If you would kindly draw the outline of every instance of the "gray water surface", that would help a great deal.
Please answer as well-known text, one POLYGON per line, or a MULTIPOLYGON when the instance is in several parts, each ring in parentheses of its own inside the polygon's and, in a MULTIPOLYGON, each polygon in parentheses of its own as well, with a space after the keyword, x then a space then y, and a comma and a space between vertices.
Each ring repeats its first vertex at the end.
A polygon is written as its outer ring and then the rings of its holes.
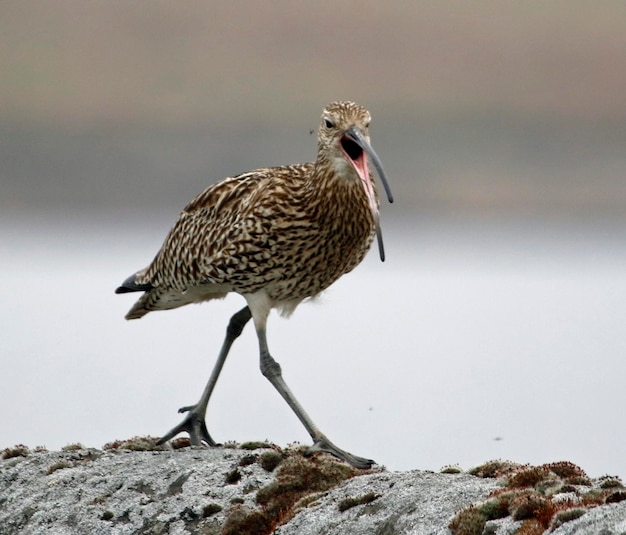
MULTIPOLYGON (((364 262, 313 303, 302 305, 288 321, 273 313, 268 328, 270 350, 282 366, 285 379, 318 425, 341 447, 395 469, 436 469, 456 462, 465 469, 495 457, 533 463, 567 460, 581 465, 592 477, 608 473, 626 476, 626 432, 622 412, 626 404, 626 234, 621 224, 547 221, 439 221, 409 218, 384 225, 388 261, 381 264, 374 249, 364 262)), ((0 245, 1 340, 0 448, 19 443, 56 449, 74 441, 97 447, 113 439, 149 434, 159 436, 180 420, 176 408, 197 401, 221 343, 228 318, 244 304, 241 297, 155 314, 131 323, 122 319, 136 295, 117 296, 112 291, 126 276, 150 262, 170 223, 139 226, 129 221, 84 224, 44 222, 4 225, 0 245)), ((234 346, 209 408, 208 426, 216 441, 270 440, 282 445, 310 440, 286 405, 259 372, 255 332, 249 327, 234 346)))

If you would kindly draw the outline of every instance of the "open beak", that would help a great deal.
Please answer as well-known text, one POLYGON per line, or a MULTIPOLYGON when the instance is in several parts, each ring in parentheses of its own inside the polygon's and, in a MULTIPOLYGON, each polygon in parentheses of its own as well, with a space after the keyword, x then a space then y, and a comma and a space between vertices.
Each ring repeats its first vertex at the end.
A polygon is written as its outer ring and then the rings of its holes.
POLYGON ((379 178, 382 183, 390 203, 393 203, 393 197, 384 172, 380 159, 363 134, 356 126, 352 126, 345 133, 341 140, 342 148, 355 169, 362 183, 370 204, 375 223, 375 228, 381 261, 385 260, 384 246, 379 221, 379 211, 374 192, 374 188, 371 180, 366 156, 368 156, 375 168, 379 178))

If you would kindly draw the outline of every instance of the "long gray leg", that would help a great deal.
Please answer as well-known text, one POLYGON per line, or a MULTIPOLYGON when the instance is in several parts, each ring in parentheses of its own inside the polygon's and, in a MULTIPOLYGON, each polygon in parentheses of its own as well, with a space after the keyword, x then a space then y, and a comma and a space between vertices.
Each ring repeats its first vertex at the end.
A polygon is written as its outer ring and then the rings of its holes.
POLYGON ((297 400, 283 379, 280 365, 270 355, 267 344, 265 325, 256 325, 260 348, 260 367, 263 374, 272 384, 288 404, 307 430, 312 438, 314 443, 312 447, 308 449, 307 453, 326 452, 331 454, 357 468, 364 469, 369 468, 376 463, 372 460, 356 456, 337 447, 320 431, 297 400))
POLYGON ((251 310, 246 306, 231 317, 226 332, 226 336, 208 382, 199 401, 195 405, 183 407, 177 412, 187 414, 183 421, 158 440, 157 444, 163 444, 181 432, 188 432, 192 446, 199 446, 204 442, 212 447, 218 445, 210 436, 206 427, 205 418, 208 403, 232 344, 241 333, 246 324, 251 318, 251 310))

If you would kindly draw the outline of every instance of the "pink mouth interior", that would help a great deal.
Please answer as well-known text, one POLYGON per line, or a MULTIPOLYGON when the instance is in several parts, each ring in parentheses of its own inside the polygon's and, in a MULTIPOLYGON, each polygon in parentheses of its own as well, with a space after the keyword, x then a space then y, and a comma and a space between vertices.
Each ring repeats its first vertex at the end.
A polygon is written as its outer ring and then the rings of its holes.
POLYGON ((373 185, 370 177, 366 152, 362 150, 356 159, 351 158, 347 153, 345 154, 347 158, 352 164, 356 171, 362 183, 369 201, 372 212, 376 217, 378 214, 378 208, 375 197, 373 185))

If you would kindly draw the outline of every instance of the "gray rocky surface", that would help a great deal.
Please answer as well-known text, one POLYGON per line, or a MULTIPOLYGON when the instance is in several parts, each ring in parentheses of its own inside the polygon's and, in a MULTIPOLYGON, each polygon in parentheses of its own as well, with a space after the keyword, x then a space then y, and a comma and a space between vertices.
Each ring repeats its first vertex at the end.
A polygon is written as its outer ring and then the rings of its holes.
MULTIPOLYGON (((30 452, 0 460, 0 535, 159 534, 197 534, 210 535, 223 533, 233 512, 263 511, 257 500, 257 491, 271 487, 281 476, 280 468, 262 467, 260 457, 272 449, 200 448, 156 451, 102 450, 78 448, 60 452, 30 452)), ((450 534, 448 525, 457 512, 471 504, 483 502, 500 484, 496 479, 484 479, 466 474, 445 474, 419 471, 393 472, 380 469, 361 473, 328 490, 301 493, 291 513, 283 515, 286 522, 275 529, 277 535, 317 535, 352 534, 357 535, 450 534)), ((556 535, 622 535, 626 533, 626 505, 625 501, 594 507, 579 518, 567 522, 552 532, 556 535)), ((507 535, 515 533, 522 524, 507 518, 487 522, 486 529, 490 534, 507 535)), ((261 533, 251 523, 244 527, 230 527, 229 533, 261 533)), ((324 462, 333 469, 335 460, 329 460, 324 462)))
POLYGON ((65 452, 38 453, 2 461, 0 476, 0 535, 18 534, 31 535, 46 534, 64 535, 85 534, 156 534, 219 533, 232 499, 242 500, 245 505, 256 506, 254 491, 272 481, 274 477, 256 463, 240 467, 241 459, 251 452, 233 449, 211 449, 207 448, 170 451, 84 450, 65 452), (227 475, 236 468, 242 477, 234 483, 226 483, 227 475), (209 515, 206 507, 218 505, 222 510, 209 515))
POLYGON ((279 528, 276 533, 280 535, 308 535, 370 534, 385 535, 408 534, 449 534, 448 525, 452 517, 458 510, 484 498, 497 487, 495 481, 464 475, 454 475, 415 471, 405 472, 384 472, 353 478, 340 487, 331 491, 321 499, 319 505, 314 504, 296 516, 286 525, 279 528), (339 511, 338 505, 347 498, 357 498, 371 492, 380 497, 370 503, 353 507, 343 512, 339 511))

